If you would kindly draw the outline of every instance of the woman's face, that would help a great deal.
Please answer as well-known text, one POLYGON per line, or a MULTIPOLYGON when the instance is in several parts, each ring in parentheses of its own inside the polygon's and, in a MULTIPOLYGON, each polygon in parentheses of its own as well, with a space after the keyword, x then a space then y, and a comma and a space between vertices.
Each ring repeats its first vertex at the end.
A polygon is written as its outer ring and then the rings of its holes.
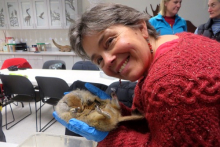
POLYGON ((181 6, 182 0, 170 0, 166 2, 165 1, 166 13, 165 15, 171 17, 177 14, 181 6))
POLYGON ((95 64, 99 65, 99 66, 107 75, 118 78, 127 80, 134 81, 138 80, 146 72, 149 67, 152 57, 146 39, 148 36, 147 27, 144 21, 142 28, 133 29, 129 27, 122 25, 116 25, 112 26, 101 32, 93 35, 88 36, 84 36, 82 43, 84 49, 87 54, 95 64))
POLYGON ((208 5, 208 11, 210 15, 210 18, 220 18, 220 2, 217 0, 209 0, 208 5))

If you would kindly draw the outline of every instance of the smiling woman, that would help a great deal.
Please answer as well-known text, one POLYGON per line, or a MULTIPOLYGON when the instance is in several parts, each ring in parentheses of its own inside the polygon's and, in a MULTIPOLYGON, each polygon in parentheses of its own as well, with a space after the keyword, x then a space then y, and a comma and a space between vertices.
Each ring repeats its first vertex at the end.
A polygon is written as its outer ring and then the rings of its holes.
MULTIPOLYGON (((122 116, 129 116, 135 109, 144 114, 145 120, 130 121, 120 123, 115 130, 103 132, 92 127, 79 120, 73 119, 66 123, 55 114, 55 118, 70 130, 87 138, 97 141, 99 147, 113 146, 128 147, 134 147, 147 146, 151 147, 158 146, 220 146, 220 106, 220 94, 219 90, 220 84, 220 60, 219 43, 208 38, 190 33, 185 32, 174 35, 162 35, 158 37, 156 30, 150 25, 148 16, 144 13, 138 11, 130 7, 118 4, 109 4, 105 3, 96 6, 84 13, 77 23, 70 28, 69 34, 71 45, 77 55, 85 59, 91 60, 101 68, 107 75, 132 81, 138 80, 135 90, 132 108, 128 108, 120 102, 120 111, 122 116)), ((104 93, 104 92, 96 88, 87 87, 87 89, 97 96, 104 93)))
POLYGON ((102 68, 102 69, 107 75, 123 79, 134 81, 138 80, 139 76, 144 74, 146 68, 149 68, 150 62, 152 62, 153 56, 149 53, 151 49, 146 49, 147 43, 143 35, 146 37, 148 36, 146 25, 147 24, 143 21, 139 24, 141 29, 137 28, 132 28, 122 25, 114 25, 106 29, 100 33, 94 35, 84 36, 82 44, 84 49, 88 56, 91 57, 91 60, 102 68), (132 38, 130 36, 136 36, 132 38), (135 68, 137 70, 132 70, 135 68), (145 59, 144 61, 141 59, 145 59), (145 44, 144 46, 143 41, 145 44))

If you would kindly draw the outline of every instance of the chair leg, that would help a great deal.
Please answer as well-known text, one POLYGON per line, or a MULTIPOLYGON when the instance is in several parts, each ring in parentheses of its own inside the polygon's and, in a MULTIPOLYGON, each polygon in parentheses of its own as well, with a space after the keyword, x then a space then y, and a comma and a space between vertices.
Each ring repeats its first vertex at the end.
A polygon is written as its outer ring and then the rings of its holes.
POLYGON ((15 121, 15 119, 12 107, 11 108, 11 104, 9 104, 11 109, 13 120, 11 122, 7 123, 7 105, 5 105, 5 119, 6 123, 3 125, 1 126, 3 127, 9 124, 10 124, 15 121))
POLYGON ((55 123, 56 123, 56 120, 54 118, 52 119, 42 128, 41 128, 39 132, 44 132, 45 131, 51 126, 55 123))
POLYGON ((36 110, 39 111, 45 104, 45 102, 42 106, 40 101, 40 107, 36 110))
MULTIPOLYGON (((44 127, 41 128, 41 108, 40 111, 40 128, 39 132, 44 132, 45 131, 51 126, 55 123, 56 123, 56 121, 53 117, 44 127)), ((54 110, 54 105, 53 108, 54 110)))
POLYGON ((22 109, 24 106, 23 101, 22 103, 21 101, 22 109))
POLYGON ((7 119, 7 114, 6 117, 6 130, 8 130, 23 120, 32 114, 31 106, 30 105, 30 101, 29 103, 30 113, 15 123, 9 127, 8 128, 7 119))
POLYGON ((38 128, 37 119, 37 103, 36 105, 37 102, 35 100, 35 107, 36 119, 36 132, 38 132, 38 128))

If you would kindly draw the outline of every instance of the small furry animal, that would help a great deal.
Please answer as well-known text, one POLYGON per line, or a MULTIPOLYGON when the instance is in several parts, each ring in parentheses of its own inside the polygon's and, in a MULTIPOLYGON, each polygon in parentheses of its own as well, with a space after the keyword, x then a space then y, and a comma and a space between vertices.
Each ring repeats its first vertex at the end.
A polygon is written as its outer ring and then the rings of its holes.
POLYGON ((67 45, 64 46, 57 44, 54 40, 53 38, 52 41, 57 48, 59 48, 59 51, 64 52, 70 52, 71 50, 71 46, 67 45))
POLYGON ((58 116, 67 122, 72 118, 75 118, 82 121, 86 123, 90 126, 94 127, 98 130, 103 131, 110 131, 116 128, 118 123, 124 121, 143 119, 145 117, 141 114, 133 114, 129 116, 121 116, 121 111, 120 107, 119 102, 115 93, 113 92, 111 96, 113 97, 110 99, 103 100, 87 91, 88 90, 81 90, 77 89, 72 91, 64 96, 58 103, 55 108, 56 112, 57 112, 58 116))

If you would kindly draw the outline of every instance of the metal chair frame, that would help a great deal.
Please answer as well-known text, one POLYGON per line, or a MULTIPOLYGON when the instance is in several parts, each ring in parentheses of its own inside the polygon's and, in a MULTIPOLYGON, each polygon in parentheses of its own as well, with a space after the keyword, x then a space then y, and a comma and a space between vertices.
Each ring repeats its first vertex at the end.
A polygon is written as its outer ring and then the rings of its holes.
MULTIPOLYGON (((31 105, 30 107, 30 102, 35 102, 36 121, 36 131, 38 131, 37 118, 37 107, 36 103, 41 100, 40 99, 39 93, 36 92, 31 82, 26 77, 15 75, 0 75, 0 77, 4 86, 4 93, 9 99, 9 100, 5 106, 5 119, 6 123, 5 125, 7 130, 8 130, 13 127, 20 122, 32 114, 31 105), (14 102, 21 102, 23 108, 23 102, 28 102, 30 111, 29 114, 28 114, 18 121, 13 124, 14 125, 9 126, 7 126, 13 122, 8 123, 7 120, 7 104, 10 104, 14 102)), ((14 114, 12 109, 13 120, 14 118, 14 114)))
MULTIPOLYGON (((44 104, 49 104, 53 106, 53 110, 54 108, 54 107, 63 96, 65 91, 66 92, 67 92, 69 88, 69 85, 62 79, 54 77, 48 77, 36 76, 35 78, 38 84, 41 100, 44 104), (44 99, 47 98, 47 100, 44 99)), ((57 121, 53 118, 45 125, 41 128, 41 107, 40 109, 40 127, 39 131, 42 132, 46 131, 48 128, 56 122, 57 121)), ((40 103, 41 105, 41 102, 40 103)))

